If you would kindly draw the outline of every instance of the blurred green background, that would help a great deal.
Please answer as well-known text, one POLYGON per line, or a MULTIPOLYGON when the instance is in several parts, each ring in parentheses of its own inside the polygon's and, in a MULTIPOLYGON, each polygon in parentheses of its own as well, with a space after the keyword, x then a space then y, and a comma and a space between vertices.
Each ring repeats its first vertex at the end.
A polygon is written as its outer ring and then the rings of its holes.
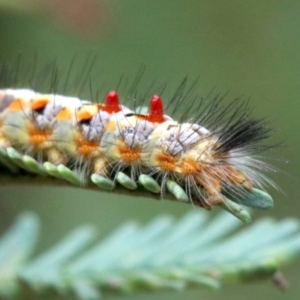
MULTIPOLYGON (((192 80, 199 76, 197 88, 205 96, 213 87, 222 93, 229 91, 231 97, 243 95, 251 98, 251 106, 255 108, 254 114, 272 119, 275 132, 272 141, 284 141, 284 145, 271 154, 279 159, 272 163, 283 171, 271 176, 284 192, 270 191, 276 201, 273 211, 257 212, 254 217, 269 215, 278 218, 291 216, 300 218, 299 185, 300 161, 298 157, 300 149, 299 119, 300 103, 300 1, 289 1, 187 0, 72 0, 30 0, 8 1, 0 0, 0 59, 16 59, 21 52, 22 63, 33 62, 34 53, 38 53, 40 63, 56 60, 62 70, 66 72, 74 55, 79 66, 71 71, 79 75, 88 56, 97 53, 96 66, 93 71, 92 86, 105 93, 109 89, 115 87, 122 75, 133 80, 142 65, 146 65, 146 73, 143 77, 143 82, 169 83, 165 99, 187 74, 192 80)), ((2 233, 20 211, 28 210, 36 212, 42 220, 43 227, 38 252, 48 247, 78 224, 87 223, 95 224, 103 237, 124 220, 135 219, 144 223, 159 214, 166 213, 179 216, 189 210, 189 206, 163 201, 159 202, 127 197, 117 197, 107 194, 74 189, 42 187, 0 188, 0 228, 2 233)), ((298 299, 300 292, 300 268, 299 261, 283 270, 291 283, 291 289, 284 295, 268 282, 264 282, 241 286, 228 286, 218 292, 201 290, 179 293, 167 292, 154 295, 138 295, 121 299, 254 299, 298 299)), ((89 97, 89 89, 87 85, 82 92, 85 97, 89 97)))

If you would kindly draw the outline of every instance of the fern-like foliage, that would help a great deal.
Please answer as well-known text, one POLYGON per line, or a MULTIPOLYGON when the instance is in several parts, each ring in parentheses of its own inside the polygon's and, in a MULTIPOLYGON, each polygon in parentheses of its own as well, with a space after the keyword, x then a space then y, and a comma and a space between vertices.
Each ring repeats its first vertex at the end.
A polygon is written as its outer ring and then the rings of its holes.
POLYGON ((144 227, 133 221, 122 225, 102 241, 98 243, 95 228, 86 225, 77 228, 59 242, 50 250, 36 258, 31 258, 39 234, 39 220, 33 213, 24 213, 18 217, 15 223, 0 239, 0 298, 30 299, 34 296, 46 297, 55 294, 62 299, 67 296, 74 295, 79 299, 94 300, 111 293, 128 294, 147 290, 153 292, 164 289, 181 290, 191 287, 208 287, 214 289, 228 283, 271 278, 275 276, 279 268, 295 259, 300 253, 300 238, 299 221, 290 218, 277 222, 270 218, 265 218, 245 228, 239 228, 242 224, 229 214, 221 213, 213 218, 208 212, 194 210, 177 221, 166 215, 158 217, 144 227))

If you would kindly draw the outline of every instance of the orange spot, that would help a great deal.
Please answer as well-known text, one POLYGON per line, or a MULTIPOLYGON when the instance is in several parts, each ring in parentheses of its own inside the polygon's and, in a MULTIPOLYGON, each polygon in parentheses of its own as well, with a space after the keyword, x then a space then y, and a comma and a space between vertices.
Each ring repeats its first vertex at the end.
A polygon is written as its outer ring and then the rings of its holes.
POLYGON ((35 127, 32 123, 29 123, 29 133, 30 139, 29 141, 31 145, 37 146, 44 142, 48 141, 50 140, 52 131, 50 130, 40 130, 35 127))
POLYGON ((93 114, 87 110, 85 109, 81 109, 83 110, 79 110, 76 114, 76 118, 78 122, 89 120, 93 117, 93 114))
POLYGON ((123 161, 128 162, 126 163, 130 163, 134 161, 135 161, 140 158, 141 152, 139 149, 132 149, 127 146, 124 144, 120 145, 119 144, 118 150, 119 148, 120 155, 123 161))
POLYGON ((78 122, 87 121, 91 120, 99 111, 101 106, 101 103, 100 105, 96 104, 97 105, 89 105, 82 107, 76 111, 76 119, 78 122))
POLYGON ((194 159, 190 158, 185 158, 183 162, 181 168, 182 173, 186 175, 191 175, 198 172, 198 170, 199 172, 197 163, 194 159))
POLYGON ((60 121, 69 120, 71 119, 72 115, 71 111, 67 108, 64 108, 57 114, 56 119, 56 120, 60 121))
POLYGON ((40 98, 42 99, 36 98, 38 99, 34 99, 31 103, 31 109, 34 110, 38 110, 43 108, 51 101, 47 98, 40 98))
POLYGON ((15 100, 9 105, 8 109, 12 111, 20 111, 24 110, 26 103, 23 98, 19 98, 15 100))
POLYGON ((78 136, 76 139, 77 150, 79 154, 83 156, 87 156, 91 154, 93 152, 98 150, 99 144, 100 143, 88 141, 82 138, 82 136, 78 136))
POLYGON ((168 155, 161 152, 157 154, 156 155, 156 159, 158 162, 159 167, 163 170, 166 171, 170 172, 175 170, 176 165, 175 167, 176 159, 172 156, 168 155))

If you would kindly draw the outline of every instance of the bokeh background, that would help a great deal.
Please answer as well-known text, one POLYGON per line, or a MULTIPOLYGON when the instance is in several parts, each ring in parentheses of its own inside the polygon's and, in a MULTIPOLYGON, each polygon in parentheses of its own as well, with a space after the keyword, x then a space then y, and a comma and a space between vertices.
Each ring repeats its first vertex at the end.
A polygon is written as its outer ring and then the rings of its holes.
MULTIPOLYGON (((21 56, 22 63, 30 65, 38 52, 38 64, 56 61, 62 71, 66 73, 75 54, 77 60, 72 72, 80 75, 87 63, 87 58, 97 54, 91 82, 93 87, 103 93, 116 86, 122 75, 132 81, 142 66, 146 66, 146 71, 142 81, 146 84, 150 82, 168 83, 165 98, 174 91, 184 77, 188 75, 191 80, 200 77, 196 86, 200 94, 206 95, 212 88, 222 93, 229 91, 229 98, 242 95, 250 98, 255 115, 266 117, 271 120, 275 131, 272 141, 284 141, 283 145, 271 154, 279 159, 272 163, 283 171, 271 176, 284 192, 270 191, 275 201, 275 208, 271 211, 255 213, 256 218, 269 215, 278 219, 291 216, 300 218, 299 186, 300 152, 299 116, 300 106, 300 2, 289 0, 282 1, 194 0, 97 0, 0 0, 0 60, 14 60, 21 56)), ((43 227, 38 252, 50 246, 77 225, 84 223, 95 224, 100 230, 100 234, 104 236, 125 220, 136 219, 143 223, 164 212, 179 217, 191 208, 187 206, 166 201, 159 202, 127 197, 118 197, 103 193, 63 188, 29 187, 0 188, 0 229, 2 233, 19 213, 28 210, 36 212, 41 218, 43 227)), ((199 290, 180 293, 166 292, 153 295, 138 295, 120 299, 246 299, 298 299, 300 292, 300 266, 299 261, 283 270, 291 284, 290 290, 284 295, 268 282, 254 283, 250 285, 228 286, 217 292, 199 290)), ((80 92, 86 97, 90 96, 88 84, 80 92)), ((20 72, 20 77, 28 75, 29 67, 20 72)), ((72 84, 68 84, 68 94, 73 93, 72 84)))

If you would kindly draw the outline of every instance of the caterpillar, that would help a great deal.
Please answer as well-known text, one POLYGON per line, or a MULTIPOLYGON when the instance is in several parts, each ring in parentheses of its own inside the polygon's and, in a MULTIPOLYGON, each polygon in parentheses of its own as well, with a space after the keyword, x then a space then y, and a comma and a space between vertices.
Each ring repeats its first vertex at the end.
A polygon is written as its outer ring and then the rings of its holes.
MULTIPOLYGON (((119 173, 123 170, 135 183, 142 174, 147 174, 160 183, 160 192, 163 197, 169 178, 182 188, 190 200, 207 209, 215 205, 224 203, 226 190, 230 190, 237 194, 251 192, 254 186, 261 188, 266 184, 274 184, 262 173, 273 169, 259 159, 258 154, 271 148, 262 143, 271 133, 266 122, 249 116, 247 102, 236 99, 226 106, 222 106, 222 98, 218 97, 209 102, 197 98, 201 113, 193 119, 175 120, 164 112, 165 106, 160 95, 151 96, 149 107, 146 112, 133 110, 121 104, 117 90, 107 93, 103 103, 95 103, 77 98, 54 94, 44 94, 28 89, 19 89, 5 88, 0 91, 0 148, 13 147, 22 153, 30 155, 41 162, 48 161, 56 165, 62 164, 74 169, 81 174, 83 184, 88 176, 95 174, 109 179, 115 182, 119 173)), ((173 101, 175 106, 179 104, 180 96, 173 101)))

